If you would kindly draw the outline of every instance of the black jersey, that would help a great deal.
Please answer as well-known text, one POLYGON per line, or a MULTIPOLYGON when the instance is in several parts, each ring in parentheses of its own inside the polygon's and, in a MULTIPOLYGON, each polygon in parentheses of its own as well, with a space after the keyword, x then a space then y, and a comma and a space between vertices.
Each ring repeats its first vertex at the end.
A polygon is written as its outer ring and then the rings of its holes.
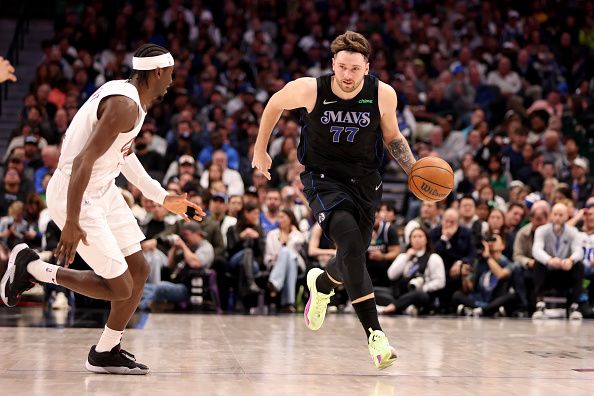
POLYGON ((331 91, 331 74, 317 78, 317 98, 313 110, 309 113, 304 112, 302 119, 302 130, 298 153, 299 161, 306 167, 306 171, 324 172, 340 179, 360 178, 374 172, 380 167, 384 154, 382 134, 380 126, 380 115, 378 103, 378 78, 366 74, 363 87, 357 96, 348 100, 341 99, 331 91))

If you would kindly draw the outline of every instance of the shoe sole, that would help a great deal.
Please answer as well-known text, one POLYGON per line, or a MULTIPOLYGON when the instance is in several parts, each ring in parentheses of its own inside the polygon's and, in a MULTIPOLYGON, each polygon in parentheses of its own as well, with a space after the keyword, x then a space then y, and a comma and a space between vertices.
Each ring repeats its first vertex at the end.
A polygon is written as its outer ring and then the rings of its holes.
POLYGON ((393 363, 397 360, 397 356, 395 356, 395 357, 387 359, 380 364, 381 365, 376 365, 377 369, 382 370, 387 368, 393 365, 393 363))
POLYGON ((145 375, 149 373, 148 369, 144 370, 138 367, 131 369, 127 367, 109 367, 95 366, 91 365, 88 359, 85 364, 85 368, 89 371, 94 373, 103 374, 131 375, 145 375))
POLYGON ((377 359, 377 357, 373 357, 374 365, 375 363, 377 369, 382 370, 389 367, 393 365, 393 364, 397 359, 397 355, 394 349, 392 347, 392 353, 389 357, 384 360, 382 360, 380 364, 376 364, 376 359, 379 360, 382 358, 379 354, 380 359, 377 359))
POLYGON ((311 327, 311 323, 308 316, 313 295, 312 290, 312 286, 315 286, 315 282, 317 278, 324 271, 315 271, 315 272, 313 268, 308 274, 307 279, 307 284, 309 291, 309 298, 304 310, 304 318, 305 324, 309 329, 314 331, 318 330, 321 326, 317 328, 311 327), (315 277, 311 276, 311 283, 310 280, 310 273, 316 273, 318 273, 315 277))
POLYGON ((15 246, 10 255, 6 271, 0 282, 0 296, 4 304, 9 307, 13 307, 17 304, 11 305, 8 304, 8 298, 6 294, 6 287, 11 277, 14 277, 15 267, 15 261, 17 256, 19 252, 29 247, 24 243, 15 246))

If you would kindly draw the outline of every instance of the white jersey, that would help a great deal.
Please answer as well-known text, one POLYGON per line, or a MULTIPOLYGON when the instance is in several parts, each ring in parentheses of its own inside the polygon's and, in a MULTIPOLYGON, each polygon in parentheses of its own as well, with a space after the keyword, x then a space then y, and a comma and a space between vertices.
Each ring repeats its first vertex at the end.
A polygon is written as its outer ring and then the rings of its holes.
POLYGON ((98 120, 97 115, 98 107, 102 99, 109 96, 120 95, 128 97, 138 105, 138 116, 136 124, 131 131, 119 134, 109 149, 94 163, 87 191, 100 190, 113 181, 119 174, 125 158, 131 151, 131 147, 143 124, 146 113, 142 107, 136 87, 126 80, 116 80, 105 83, 91 96, 77 112, 66 132, 61 151, 58 167, 62 172, 69 176, 71 176, 73 160, 82 150, 89 140, 98 120))
POLYGON ((584 232, 581 232, 581 246, 583 254, 582 259, 583 264, 587 268, 592 266, 591 261, 594 257, 594 234, 588 234, 584 232))

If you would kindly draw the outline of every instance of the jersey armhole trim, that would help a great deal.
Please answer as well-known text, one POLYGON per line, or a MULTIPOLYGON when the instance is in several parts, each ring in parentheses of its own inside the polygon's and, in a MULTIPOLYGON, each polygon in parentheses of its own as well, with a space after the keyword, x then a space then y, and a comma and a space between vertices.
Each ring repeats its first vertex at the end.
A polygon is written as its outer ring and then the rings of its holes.
POLYGON ((307 111, 307 108, 305 108, 305 111, 307 115, 311 115, 312 114, 318 109, 319 105, 319 101, 320 97, 319 93, 323 87, 322 80, 325 77, 317 77, 316 80, 316 100, 314 106, 310 112, 307 111))
MULTIPOLYGON (((116 96, 121 96, 127 98, 128 98, 134 101, 137 107, 138 116, 140 116, 141 115, 140 110, 141 112, 140 107, 133 98, 127 95, 120 93, 114 93, 103 96, 100 100, 99 103, 95 112, 94 113, 95 121, 99 121, 98 112, 101 105, 101 104, 105 99, 116 96)), ((138 126, 136 122, 133 127, 129 130, 128 131, 120 132, 120 134, 124 133, 128 133, 135 129, 138 126)), ((140 118, 141 117, 137 117, 137 122, 140 118)))

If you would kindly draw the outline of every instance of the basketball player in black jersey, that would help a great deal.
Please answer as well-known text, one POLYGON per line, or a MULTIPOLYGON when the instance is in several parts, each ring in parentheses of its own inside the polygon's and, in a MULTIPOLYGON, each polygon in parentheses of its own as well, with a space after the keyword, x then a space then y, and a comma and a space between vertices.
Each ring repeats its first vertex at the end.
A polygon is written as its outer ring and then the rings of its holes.
POLYGON ((324 321, 327 305, 335 287, 343 283, 352 301, 352 305, 367 334, 369 350, 375 364, 380 369, 390 366, 397 356, 380 327, 371 280, 366 269, 365 252, 370 242, 375 213, 382 195, 382 180, 378 170, 382 161, 384 145, 408 175, 415 161, 407 142, 399 130, 396 115, 397 98, 394 88, 369 75, 370 44, 362 35, 349 31, 334 40, 331 46, 333 57, 333 75, 316 78, 300 78, 290 82, 270 99, 263 113, 255 148, 252 166, 263 172, 270 179, 271 158, 267 153, 267 147, 272 130, 284 110, 303 108, 305 112, 298 155, 306 170, 301 174, 305 194, 318 222, 337 247, 337 254, 324 271, 317 269, 310 270, 307 279, 310 296, 304 313, 306 325, 313 330, 319 329, 324 321))

